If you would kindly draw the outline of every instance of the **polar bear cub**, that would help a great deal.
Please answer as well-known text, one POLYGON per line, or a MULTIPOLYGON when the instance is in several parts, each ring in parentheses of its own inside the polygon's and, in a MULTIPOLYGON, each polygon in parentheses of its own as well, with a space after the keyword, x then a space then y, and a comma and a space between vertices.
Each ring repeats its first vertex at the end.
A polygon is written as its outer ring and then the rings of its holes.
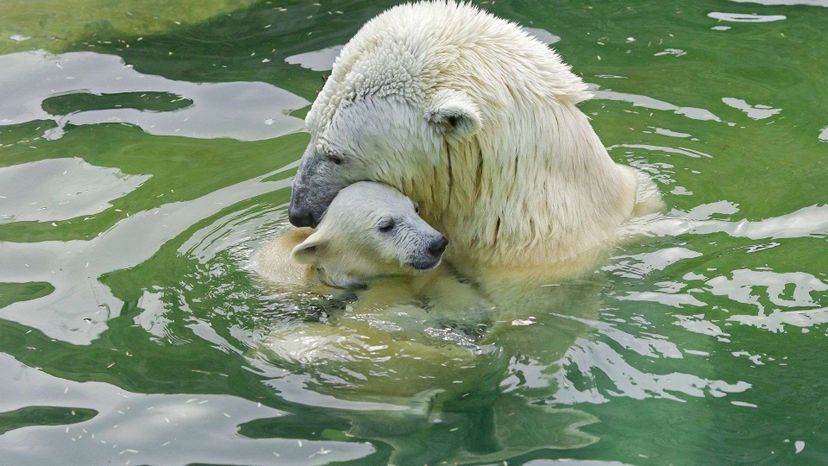
POLYGON ((256 259, 258 272, 274 283, 286 285, 301 285, 316 281, 335 288, 364 288, 370 281, 385 277, 408 275, 437 268, 448 243, 446 238, 421 218, 414 203, 400 192, 386 185, 373 182, 357 182, 341 190, 332 202, 315 230, 304 228, 292 230, 268 244, 258 253, 256 259))

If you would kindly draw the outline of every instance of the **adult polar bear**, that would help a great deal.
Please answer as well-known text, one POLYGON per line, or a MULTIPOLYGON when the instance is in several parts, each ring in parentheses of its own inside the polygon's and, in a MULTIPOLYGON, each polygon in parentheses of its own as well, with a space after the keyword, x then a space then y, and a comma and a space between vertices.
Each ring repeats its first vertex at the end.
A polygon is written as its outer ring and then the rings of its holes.
POLYGON ((586 85, 555 52, 513 23, 497 18, 468 4, 425 2, 394 7, 367 22, 343 49, 305 121, 312 137, 295 178, 289 216, 295 226, 315 226, 339 189, 357 181, 372 180, 393 186, 419 204, 422 217, 451 240, 447 256, 454 264, 477 265, 535 266, 568 260, 609 240, 635 209, 639 175, 632 169, 613 162, 583 113, 575 105, 590 97, 586 85))

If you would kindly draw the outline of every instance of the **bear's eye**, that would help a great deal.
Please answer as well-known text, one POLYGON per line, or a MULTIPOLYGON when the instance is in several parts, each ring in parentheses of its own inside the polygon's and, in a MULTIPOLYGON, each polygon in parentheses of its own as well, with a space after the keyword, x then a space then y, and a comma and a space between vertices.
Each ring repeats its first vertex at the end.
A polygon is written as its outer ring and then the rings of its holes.
POLYGON ((420 211, 419 208, 418 204, 415 203, 414 206, 415 213, 419 214, 420 211))
POLYGON ((393 219, 389 218, 384 218, 378 223, 377 229, 381 232, 386 233, 391 231, 395 228, 395 223, 393 219))
POLYGON ((325 155, 327 159, 337 165, 341 165, 344 161, 344 158, 340 155, 336 153, 329 151, 325 153, 325 155))

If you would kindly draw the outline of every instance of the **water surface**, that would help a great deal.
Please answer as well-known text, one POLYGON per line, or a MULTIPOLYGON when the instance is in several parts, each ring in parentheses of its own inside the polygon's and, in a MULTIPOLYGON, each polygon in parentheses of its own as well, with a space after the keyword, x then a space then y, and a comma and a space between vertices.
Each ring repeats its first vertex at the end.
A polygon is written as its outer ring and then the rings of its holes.
POLYGON ((548 283, 520 307, 430 321, 427 330, 404 320, 365 323, 348 320, 349 296, 293 296, 268 287, 251 272, 251 255, 263 242, 285 229, 290 180, 307 140, 301 122, 337 52, 364 22, 391 2, 299 2, 210 0, 194 6, 169 2, 42 1, 6 1, 0 8, 0 374, 0 448, 4 463, 133 464, 378 464, 471 463, 548 464, 567 459, 602 464, 828 463, 826 352, 828 348, 828 109, 828 3, 823 1, 581 2, 500 1, 483 7, 521 24, 558 51, 591 86, 596 98, 582 105, 614 159, 646 171, 657 182, 667 205, 666 218, 647 226, 651 234, 619 247, 596 272, 574 282, 548 283))

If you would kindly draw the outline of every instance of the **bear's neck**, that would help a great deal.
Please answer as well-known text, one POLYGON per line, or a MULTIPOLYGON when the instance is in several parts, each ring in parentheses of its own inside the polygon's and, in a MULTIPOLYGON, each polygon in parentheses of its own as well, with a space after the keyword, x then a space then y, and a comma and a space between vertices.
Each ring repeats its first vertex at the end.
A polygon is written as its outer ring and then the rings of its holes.
POLYGON ((534 125, 538 134, 528 134, 511 121, 488 121, 501 127, 485 130, 471 141, 460 144, 445 144, 442 151, 447 170, 435 170, 433 188, 430 193, 420 193, 421 204, 436 206, 423 216, 444 232, 451 242, 449 259, 480 265, 531 267, 573 260, 580 254, 610 243, 619 225, 629 217, 634 207, 637 181, 633 170, 613 162, 583 113, 572 104, 557 104, 549 107, 531 109, 537 122, 547 123, 534 125))

